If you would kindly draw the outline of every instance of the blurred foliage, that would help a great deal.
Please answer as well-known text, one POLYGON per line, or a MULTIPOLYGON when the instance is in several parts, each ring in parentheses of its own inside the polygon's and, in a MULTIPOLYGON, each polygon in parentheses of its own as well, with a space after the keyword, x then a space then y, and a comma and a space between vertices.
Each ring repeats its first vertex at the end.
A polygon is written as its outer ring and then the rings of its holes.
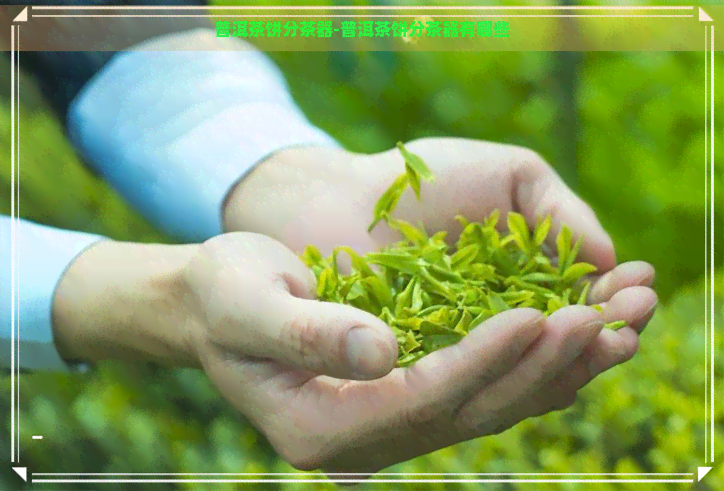
MULTIPOLYGON (((544 52, 366 52, 270 52, 287 76, 294 96, 310 119, 355 152, 375 152, 388 149, 398 140, 450 135, 525 145, 541 153, 593 208, 613 238, 621 261, 646 260, 657 268, 656 290, 663 304, 642 337, 640 352, 629 362, 602 375, 581 391, 578 402, 569 410, 526 421, 500 435, 460 444, 391 468, 386 472, 693 472, 704 463, 704 301, 703 297, 704 241, 704 53, 579 53, 574 56, 544 52)), ((277 457, 261 435, 223 401, 202 373, 189 370, 166 370, 108 362, 86 375, 43 374, 23 375, 21 386, 21 462, 33 472, 295 472, 277 457), (42 441, 30 440, 33 434, 45 435, 42 441)), ((170 242, 83 165, 65 138, 62 125, 50 111, 29 76, 23 74, 20 92, 20 214, 25 218, 59 227, 100 233, 119 240, 170 242)), ((9 62, 0 69, 0 213, 10 213, 9 62)), ((5 430, 0 433, 0 458, 10 461, 10 378, 1 377, 0 410, 5 430)), ((142 489, 242 489, 232 484, 157 484, 142 489)), ((6 466, 0 473, 0 489, 21 489, 23 482, 6 466)), ((705 479, 704 489, 724 489, 724 466, 719 465, 705 479)), ((394 486, 433 489, 482 489, 482 485, 454 483, 394 486)), ((716 416, 716 448, 724 449, 724 410, 720 403, 716 416)), ((724 370, 724 336, 716 337, 717 374, 724 370)), ((722 111, 717 111, 715 149, 722 155, 722 111)), ((485 484, 489 490, 531 489, 529 484, 485 484)), ((641 489, 641 484, 597 484, 595 489, 641 489)), ((309 488, 309 483, 287 483, 261 487, 288 490, 309 488)), ((575 489, 581 485, 538 483, 534 489, 575 489)), ((722 161, 717 155, 715 174, 718 190, 722 189, 722 161)), ((646 489, 681 489, 683 485, 647 483, 646 489)), ((101 487, 57 484, 52 489, 96 489, 101 487)), ((722 306, 722 276, 717 277, 717 306, 722 306)), ((138 485, 103 485, 103 489, 139 489, 138 485)), ((716 58, 716 77, 724 73, 722 59, 716 58)), ((723 105, 721 89, 715 93, 717 108, 723 105)), ((316 483, 314 489, 334 489, 332 484, 316 483)), ((716 323, 722 326, 724 311, 718 309, 716 323)), ((722 256, 718 253, 716 267, 721 270, 722 256)), ((360 489, 385 487, 368 483, 360 489)), ((716 208, 724 209, 720 192, 716 208)), ((715 392, 724 393, 721 378, 715 392)))

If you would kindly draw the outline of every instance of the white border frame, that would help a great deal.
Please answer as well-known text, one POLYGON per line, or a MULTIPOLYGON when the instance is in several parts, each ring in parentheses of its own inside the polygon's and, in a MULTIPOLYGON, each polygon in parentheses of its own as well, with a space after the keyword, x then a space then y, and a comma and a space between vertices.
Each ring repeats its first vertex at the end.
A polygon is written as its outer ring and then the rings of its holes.
MULTIPOLYGON (((32 478, 30 482, 45 483, 215 483, 333 482, 349 484, 369 482, 384 483, 410 482, 489 483, 559 482, 574 483, 612 483, 616 482, 637 483, 691 483, 694 473, 381 473, 337 473, 328 475, 366 476, 511 476, 507 478, 467 479, 353 479, 335 480, 322 475, 310 474, 311 479, 145 479, 131 478, 99 479, 90 477, 99 476, 291 476, 298 473, 32 473, 33 476, 59 476, 55 478, 32 478), (577 476, 577 479, 520 479, 512 476, 577 476), (607 479, 602 476, 645 476, 645 478, 607 479), (60 476, 78 476, 73 479, 60 476)), ((55 11, 132 10, 136 11, 183 10, 315 10, 412 10, 427 13, 431 10, 485 10, 508 11, 523 10, 572 11, 600 10, 609 11, 644 10, 691 10, 690 14, 605 15, 582 14, 480 14, 466 17, 668 17, 694 18, 694 6, 496 6, 206 6, 32 6, 33 11, 50 11, 32 17, 217 17, 213 13, 182 15, 162 15, 154 14, 138 15, 56 14, 55 11)), ((704 462, 710 465, 714 463, 714 388, 715 384, 714 357, 714 240, 715 233, 714 204, 714 28, 714 24, 705 26, 705 72, 705 201, 709 197, 705 207, 709 228, 705 233, 705 448, 704 462)), ((11 294, 11 447, 11 464, 19 464, 20 457, 19 406, 19 299, 17 290, 18 260, 16 243, 19 218, 19 62, 20 22, 28 22, 30 8, 26 8, 15 20, 11 28, 11 294)), ((699 7, 699 22, 712 22, 711 18, 699 7)), ((13 467, 20 476, 27 481, 27 467, 13 467)), ((710 470, 709 466, 698 468, 698 482, 710 470)), ((354 14, 333 17, 358 17, 363 14, 354 14)), ((314 15, 296 15, 293 17, 319 17, 314 15)), ((373 17, 394 17, 391 15, 374 15, 373 17)))

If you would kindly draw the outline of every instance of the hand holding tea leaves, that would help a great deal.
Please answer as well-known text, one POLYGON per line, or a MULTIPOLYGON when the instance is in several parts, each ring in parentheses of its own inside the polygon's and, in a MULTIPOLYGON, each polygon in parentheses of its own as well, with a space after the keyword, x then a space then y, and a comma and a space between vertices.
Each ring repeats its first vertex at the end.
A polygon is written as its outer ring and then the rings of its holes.
MULTIPOLYGON (((564 224, 556 239, 558 265, 554 266, 541 250, 551 227, 551 216, 539 221, 532 235, 522 215, 510 211, 507 218, 509 233, 504 239, 496 229, 500 216, 497 209, 483 223, 471 223, 461 216, 456 217, 463 227, 454 252, 449 254, 445 231, 429 237, 424 229, 391 216, 408 184, 420 198, 420 180, 433 181, 433 175, 421 159, 398 142, 398 147, 405 159, 405 173, 399 176, 377 202, 370 232, 381 219, 402 234, 405 240, 382 250, 360 256, 347 246, 338 246, 326 260, 312 244, 306 247, 303 256, 306 265, 314 271, 317 281, 316 295, 319 300, 348 304, 374 314, 388 324, 396 335, 399 351, 397 366, 403 367, 430 353, 459 341, 471 330, 495 315, 515 307, 530 307, 545 311, 546 316, 567 305, 586 305, 590 281, 577 284, 583 277, 598 270, 593 265, 575 260, 584 238, 580 236, 573 246, 571 230, 564 224), (352 275, 339 274, 337 259, 339 253, 349 254, 352 265, 352 275), (379 267, 379 272, 372 269, 372 265, 379 267)), ((619 320, 606 324, 603 328, 618 329, 625 326, 627 322, 619 320)), ((600 313, 603 307, 594 305, 600 313)))
MULTIPOLYGON (((308 301, 297 322, 288 322, 285 334, 302 325, 306 340, 318 329, 317 308, 344 307, 368 315, 365 325, 405 346, 404 356, 430 352, 424 357, 406 360, 410 365, 394 369, 393 345, 380 344, 379 358, 367 360, 386 374, 375 380, 341 379, 323 367, 315 371, 301 366, 290 356, 257 355, 252 345, 220 348, 209 359, 215 361, 207 372, 230 401, 263 431, 280 454, 297 468, 342 472, 376 472, 388 466, 469 439, 504 431, 523 419, 571 406, 578 391, 599 373, 631 358, 637 349, 638 337, 653 313, 657 297, 650 288, 654 269, 639 261, 616 266, 613 245, 593 213, 536 154, 518 147, 454 138, 430 138, 404 145, 430 169, 434 182, 409 177, 416 163, 408 162, 405 171, 414 192, 390 192, 388 203, 396 203, 394 218, 386 206, 376 207, 379 199, 397 178, 405 160, 399 149, 368 156, 327 148, 294 148, 278 153, 262 164, 231 193, 225 212, 227 229, 267 234, 301 255, 308 244, 316 244, 302 256, 320 277, 309 296, 328 295, 336 302, 308 301), (578 258, 597 267, 601 276, 573 263, 578 258), (620 330, 603 329, 604 323, 626 322, 620 330), (371 233, 366 232, 371 220, 379 220, 371 233), (405 251, 401 258, 389 253, 405 251), (601 312, 588 305, 601 305, 601 312)), ((338 317, 336 340, 361 317, 338 317)), ((314 343, 303 343, 304 353, 315 352, 314 343)), ((256 336, 275 338, 259 330, 256 336)))

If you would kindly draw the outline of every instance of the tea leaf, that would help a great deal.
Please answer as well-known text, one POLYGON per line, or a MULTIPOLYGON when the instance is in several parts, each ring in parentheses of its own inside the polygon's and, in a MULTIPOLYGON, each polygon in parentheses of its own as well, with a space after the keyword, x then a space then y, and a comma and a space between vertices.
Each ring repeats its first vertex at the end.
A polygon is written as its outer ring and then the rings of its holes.
POLYGON ((348 296, 353 288, 358 282, 359 278, 355 276, 344 279, 344 283, 340 288, 338 293, 340 298, 341 303, 344 303, 347 299, 348 296))
POLYGON ((568 269, 574 262, 578 254, 584 238, 582 234, 576 241, 571 251, 569 256, 566 261, 565 269, 568 269))
POLYGON ((578 263, 572 265, 566 269, 562 276, 562 280, 567 283, 570 284, 574 283, 584 276, 592 273, 598 270, 596 267, 590 264, 586 263, 578 263))
POLYGON ((473 319, 468 327, 468 332, 481 324, 485 321, 492 317, 493 317, 493 313, 487 310, 484 310, 473 319))
POLYGON ((494 292, 490 292, 489 299, 489 305, 491 310, 496 314, 506 311, 510 309, 510 307, 501 296, 494 292))
POLYGON ((584 283, 584 287, 578 299, 577 304, 580 305, 586 305, 587 303, 587 299, 589 291, 591 286, 591 282, 586 282, 584 283))
POLYGON ((414 194, 419 202, 421 198, 420 195, 421 188, 420 183, 420 177, 410 166, 406 165, 406 172, 410 186, 413 190, 414 194))
POLYGON ((421 346, 419 342, 415 339, 414 334, 410 331, 408 331, 406 336, 405 341, 402 347, 404 353, 408 353, 421 346))
POLYGON ((534 244, 538 247, 542 245, 545 241, 547 237, 550 230, 552 221, 550 216, 546 216, 544 220, 537 225, 534 234, 534 244))
POLYGON ((604 328, 607 329, 613 330, 617 330, 623 327, 627 326, 627 324, 625 321, 621 320, 622 321, 617 321, 610 323, 604 325, 604 328))
POLYGON ((346 252, 350 258, 353 269, 361 273, 363 277, 374 276, 378 275, 369 267, 367 259, 361 256, 354 251, 351 247, 345 246, 338 246, 334 249, 341 252, 346 252))
POLYGON ((393 296, 390 287, 383 281, 376 277, 368 277, 361 280, 361 282, 373 298, 377 300, 381 308, 386 306, 390 308, 393 304, 393 296))
POLYGON ((326 267, 327 265, 321 253, 318 248, 312 245, 307 245, 304 250, 301 256, 304 263, 307 267, 317 266, 326 267))
POLYGON ((572 234, 570 229, 565 225, 563 225, 557 237, 556 241, 558 253, 559 268, 559 272, 563 272, 566 268, 567 261, 570 254, 571 248, 572 234))
POLYGON ((471 244, 464 247, 453 254, 451 258, 452 268, 456 270, 463 267, 468 266, 477 256, 480 251, 480 244, 471 244))
POLYGON ((398 142, 396 145, 403 157, 405 162, 406 168, 410 168, 417 176, 429 182, 434 182, 434 177, 427 166, 422 159, 405 148, 402 142, 398 142))
POLYGON ((454 331, 464 334, 467 334, 470 325, 473 319, 472 315, 466 310, 464 310, 462 315, 459 321, 456 325, 454 331))
POLYGON ((398 318, 402 313, 403 309, 411 307, 413 291, 416 284, 416 278, 413 278, 408 284, 402 292, 398 295, 396 299, 395 310, 395 314, 398 318))
POLYGON ((379 221, 383 219, 385 216, 390 215, 395 208, 408 184, 409 179, 407 174, 403 174, 396 178, 395 180, 379 199, 374 208, 374 219, 367 229, 368 233, 372 231, 379 221))
POLYGON ((425 269, 420 269, 420 275, 425 281, 430 288, 431 291, 440 295, 454 302, 455 297, 448 287, 443 283, 437 280, 425 269))
POLYGON ((388 225, 392 228, 399 231, 408 241, 417 246, 422 246, 428 242, 428 238, 425 232, 415 227, 411 224, 405 221, 388 217, 387 220, 388 225))
POLYGON ((514 239, 522 251, 529 253, 531 252, 530 233, 524 217, 520 213, 511 212, 508 214, 507 221, 508 227, 512 234, 514 239))
POLYGON ((549 299, 547 305, 547 309, 546 313, 549 314, 566 306, 562 299, 560 297, 554 296, 554 297, 549 299))
POLYGON ((389 252, 368 253, 366 257, 369 263, 380 265, 389 268, 397 270, 410 275, 414 275, 420 272, 422 268, 418 262, 418 259, 406 252, 401 251, 397 252, 387 251, 389 252))
POLYGON ((559 282, 560 278, 557 274, 543 273, 531 273, 521 277, 522 280, 530 282, 539 283, 547 282, 552 283, 559 282))

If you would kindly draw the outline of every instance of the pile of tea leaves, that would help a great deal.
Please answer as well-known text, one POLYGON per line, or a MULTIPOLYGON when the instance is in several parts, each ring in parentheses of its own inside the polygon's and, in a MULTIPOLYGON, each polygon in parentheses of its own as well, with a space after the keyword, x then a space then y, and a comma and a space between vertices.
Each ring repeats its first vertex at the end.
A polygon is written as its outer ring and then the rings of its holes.
MULTIPOLYGON (((317 296, 319 300, 347 304, 371 313, 387 323, 396 335, 399 349, 397 367, 408 366, 428 354, 457 342, 478 325, 497 314, 510 309, 528 307, 540 310, 547 316, 563 307, 574 304, 585 305, 591 284, 583 278, 597 270, 596 266, 583 262, 574 262, 584 237, 573 243, 571 230, 564 225, 556 238, 557 264, 541 250, 551 228, 550 216, 538 221, 533 231, 529 229, 523 216, 514 212, 507 213, 508 234, 503 238, 497 228, 501 213, 497 209, 481 223, 469 222, 462 216, 456 216, 463 228, 453 251, 445 242, 446 232, 428 235, 424 228, 392 217, 392 212, 408 185, 420 200, 420 180, 433 181, 433 176, 422 160, 397 143, 405 161, 405 173, 398 177, 377 202, 370 230, 381 220, 400 232, 404 239, 381 250, 360 255, 348 246, 338 246, 327 259, 312 244, 306 247, 301 258, 317 277, 317 296), (346 253, 351 260, 351 274, 340 274, 336 256, 346 253)), ((626 325, 623 320, 605 325, 609 329, 617 329, 626 325)))

